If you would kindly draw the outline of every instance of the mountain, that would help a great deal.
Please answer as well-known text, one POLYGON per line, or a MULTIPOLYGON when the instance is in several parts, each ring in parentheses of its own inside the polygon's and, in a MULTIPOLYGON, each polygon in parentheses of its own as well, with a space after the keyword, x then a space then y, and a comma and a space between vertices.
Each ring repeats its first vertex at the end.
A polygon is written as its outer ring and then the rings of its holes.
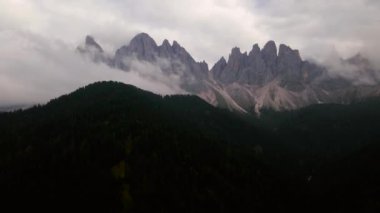
POLYGON ((263 108, 269 108, 277 110, 283 110, 296 109, 310 105, 324 103, 349 103, 371 97, 380 96, 380 91, 379 83, 376 79, 375 75, 376 71, 372 68, 368 60, 356 56, 347 60, 342 61, 342 64, 349 64, 359 69, 364 77, 372 78, 375 82, 371 85, 356 85, 352 82, 340 76, 330 76, 327 68, 301 59, 299 51, 282 44, 279 47, 278 55, 276 45, 273 41, 269 41, 261 51, 258 45, 254 45, 250 53, 243 53, 237 48, 233 48, 227 63, 223 57, 211 70, 214 79, 222 84, 224 89, 236 103, 246 110, 259 112, 263 108))
POLYGON ((77 50, 80 54, 88 56, 89 58, 95 62, 100 63, 100 62, 105 63, 109 65, 112 65, 112 59, 111 59, 108 57, 106 55, 102 47, 97 43, 93 37, 88 35, 89 36, 86 36, 84 44, 78 47, 77 46, 77 50))
POLYGON ((250 209, 261 209, 270 201, 266 194, 282 184, 276 181, 270 170, 252 154, 255 143, 261 136, 252 122, 227 111, 215 108, 196 96, 160 96, 125 84, 113 82, 101 82, 90 85, 51 101, 46 106, 39 106, 23 111, 0 114, 0 196, 3 202, 2 208, 11 207, 15 210, 46 210, 57 212, 66 212, 73 209, 86 212, 150 212, 154 211, 171 212, 197 212, 207 210, 228 211, 250 209), (251 206, 253 200, 256 204, 251 206))
POLYGON ((0 112, 11 112, 16 110, 25 109, 29 108, 31 106, 27 104, 18 104, 20 105, 16 105, 2 106, 0 108, 0 112))
POLYGON ((213 105, 240 112, 254 112, 259 113, 264 107, 281 111, 300 108, 306 106, 323 103, 349 103, 371 97, 376 97, 380 95, 380 82, 376 71, 367 59, 359 54, 349 59, 341 61, 343 67, 341 72, 353 70, 360 78, 360 82, 356 79, 348 79, 341 75, 332 75, 329 68, 302 59, 298 50, 293 49, 286 45, 280 44, 278 50, 274 41, 270 41, 261 49, 257 44, 253 45, 252 51, 243 53, 236 47, 231 50, 228 60, 223 57, 209 70, 208 65, 204 62, 196 62, 190 54, 175 41, 171 45, 167 39, 159 46, 147 33, 140 33, 133 38, 128 45, 123 46, 117 50, 113 57, 109 58, 105 57, 102 48, 90 37, 86 37, 85 48, 81 48, 79 52, 86 55, 90 52, 96 62, 102 61, 114 67, 127 71, 133 68, 134 60, 150 63, 160 68, 166 76, 175 75, 180 77, 182 89, 192 94, 197 95, 213 105))
POLYGON ((202 81, 208 78, 208 65, 204 62, 196 62, 193 58, 179 43, 175 41, 171 44, 165 39, 161 45, 157 45, 155 41, 146 33, 140 33, 133 38, 128 45, 123 46, 116 51, 114 58, 114 66, 117 68, 128 71, 130 68, 131 61, 136 60, 149 62, 161 68, 164 74, 169 75, 178 75, 181 79, 182 87, 192 93, 197 93, 201 89, 202 81))
POLYGON ((282 112, 263 110, 260 119, 249 114, 238 114, 214 107, 198 97, 189 95, 173 96, 160 96, 129 85, 113 82, 98 82, 79 89, 70 94, 52 100, 48 104, 10 113, 0 113, 0 195, 3 209, 11 208, 16 211, 29 210, 64 212, 71 210, 90 212, 200 212, 204 211, 223 212, 270 212, 274 211, 313 212, 378 212, 379 179, 377 154, 380 150, 378 143, 380 118, 380 99, 369 100, 348 105, 331 104, 316 105, 294 111, 282 112))

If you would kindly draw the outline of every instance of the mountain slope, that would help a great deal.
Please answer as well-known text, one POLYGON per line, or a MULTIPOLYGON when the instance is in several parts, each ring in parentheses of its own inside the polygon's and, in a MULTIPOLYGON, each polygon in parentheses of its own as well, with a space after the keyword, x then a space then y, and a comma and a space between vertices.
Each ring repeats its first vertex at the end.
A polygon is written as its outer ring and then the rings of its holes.
POLYGON ((334 68, 328 68, 306 60, 302 59, 298 50, 294 50, 285 44, 280 44, 277 52, 277 46, 274 41, 270 41, 261 49, 256 43, 250 52, 241 53, 240 49, 236 47, 232 49, 227 61, 222 57, 209 71, 208 66, 205 62, 196 62, 186 50, 175 41, 171 45, 167 39, 159 46, 147 33, 140 33, 133 38, 128 45, 123 46, 117 50, 112 58, 106 58, 102 48, 90 37, 86 37, 85 48, 78 48, 82 54, 90 54, 95 62, 101 61, 111 66, 127 71, 132 69, 136 61, 149 63, 160 68, 166 76, 179 76, 181 88, 189 93, 197 95, 213 105, 240 112, 251 112, 260 113, 261 109, 268 108, 280 111, 294 109, 321 103, 349 103, 371 97, 376 97, 380 95, 379 76, 369 61, 359 54, 349 59, 340 61, 339 75, 329 70, 334 68), (349 72, 351 76, 356 76, 353 80, 345 77, 345 72, 349 72))
POLYGON ((64 212, 71 210, 91 212, 198 212, 202 211, 225 212, 261 212, 291 210, 295 212, 346 212, 354 208, 364 213, 378 210, 377 158, 380 117, 380 101, 375 99, 348 105, 315 105, 297 111, 281 112, 263 110, 260 119, 247 115, 235 114, 212 106, 196 96, 159 96, 122 83, 110 82, 100 82, 82 88, 72 93, 53 100, 44 106, 38 106, 27 110, 0 114, 0 194, 4 208, 10 207, 16 211, 29 210, 64 212), (342 190, 352 186, 352 190, 342 190))
POLYGON ((204 62, 196 62, 193 58, 178 42, 174 41, 171 45, 168 40, 164 40, 161 45, 157 45, 155 41, 147 33, 140 33, 133 38, 128 45, 124 45, 115 52, 114 61, 114 67, 127 71, 133 68, 133 61, 143 61, 151 63, 160 68, 165 75, 174 75, 179 76, 183 89, 190 91, 188 92, 196 93, 201 89, 203 80, 208 78, 208 65, 204 62))
POLYGON ((59 212, 74 208, 81 211, 110 212, 125 210, 136 212, 168 211, 173 212, 197 212, 204 210, 230 211, 241 209, 261 209, 269 200, 267 193, 278 188, 270 170, 256 159, 251 148, 260 137, 252 123, 226 111, 217 109, 195 96, 181 96, 163 97, 120 83, 105 82, 93 84, 50 102, 45 106, 37 107, 24 111, 0 115, 0 169, 1 197, 5 198, 6 203, 20 202, 25 205, 16 205, 11 208, 42 209, 46 210, 51 208, 59 212), (251 205, 252 200, 256 201, 251 205))
POLYGON ((135 62, 140 61, 149 63, 160 68, 166 76, 178 76, 180 80, 182 89, 190 93, 195 94, 212 104, 235 111, 260 113, 261 108, 270 108, 280 111, 300 108, 314 104, 325 103, 349 103, 371 97, 378 97, 380 93, 379 78, 370 62, 359 54, 349 59, 340 61, 342 69, 339 74, 332 75, 330 69, 312 62, 302 59, 298 50, 294 50, 285 44, 280 44, 278 50, 274 41, 270 41, 261 49, 256 43, 250 52, 241 53, 238 47, 233 48, 227 61, 222 57, 209 71, 208 66, 205 62, 196 62, 186 50, 175 41, 171 45, 167 39, 159 46, 147 33, 140 33, 133 38, 128 45, 124 45, 115 52, 114 56, 110 59, 105 56, 101 47, 92 38, 87 36, 84 50, 80 48, 82 54, 91 54, 94 61, 102 61, 113 67, 127 71, 133 68, 135 62), (344 77, 345 70, 358 78, 348 79, 344 77))
MULTIPOLYGON (((256 43, 249 53, 241 53, 239 48, 233 48, 227 63, 224 58, 215 64, 211 71, 215 80, 221 83, 230 96, 242 107, 246 110, 259 112, 261 108, 269 108, 280 111, 301 108, 312 104, 329 103, 349 103, 371 97, 376 97, 380 95, 379 83, 379 79, 376 78, 375 71, 369 61, 359 55, 349 59, 341 61, 342 65, 351 70, 355 69, 362 79, 372 79, 371 84, 357 84, 341 76, 332 76, 327 68, 302 59, 298 50, 294 50, 283 44, 279 45, 279 50, 277 55, 277 47, 274 41, 269 41, 261 51, 256 43)), ((343 69, 340 73, 344 73, 343 69)))

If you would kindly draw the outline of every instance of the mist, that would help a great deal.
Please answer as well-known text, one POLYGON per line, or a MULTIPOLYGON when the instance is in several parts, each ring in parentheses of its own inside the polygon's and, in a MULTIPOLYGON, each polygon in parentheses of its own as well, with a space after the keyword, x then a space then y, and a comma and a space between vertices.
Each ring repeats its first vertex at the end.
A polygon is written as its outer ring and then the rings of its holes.
POLYGON ((0 41, 3 45, 0 49, 0 106, 43 104, 51 99, 73 91, 88 84, 98 81, 118 81, 160 94, 173 94, 184 93, 179 85, 180 81, 176 76, 164 77, 161 69, 156 65, 136 60, 131 61, 132 67, 131 71, 127 72, 111 68, 103 63, 95 63, 90 60, 80 56, 76 51, 74 47, 60 40, 52 40, 49 38, 34 34, 25 32, 9 31, 2 31, 0 34, 0 41))
POLYGON ((140 32, 148 32, 158 43, 164 39, 177 40, 198 61, 206 60, 210 67, 222 56, 228 57, 232 47, 237 46, 243 51, 250 51, 252 44, 257 43, 262 47, 269 40, 275 40, 277 44, 283 43, 300 51, 303 58, 317 61, 331 69, 331 75, 342 76, 359 84, 372 84, 373 80, 358 74, 357 68, 340 64, 340 58, 348 58, 358 53, 367 57, 376 69, 380 71, 380 44, 377 40, 380 36, 380 2, 373 0, 332 1, 326 0, 315 1, 275 0, 189 0, 170 1, 142 0, 137 2, 130 0, 84 0, 68 1, 46 0, 0 1, 0 41, 2 45, 0 52, 0 105, 7 105, 31 103, 40 103, 73 90, 80 86, 99 80, 115 80, 133 84, 142 88, 162 94, 169 94, 183 92, 178 85, 178 75, 163 79, 162 70, 155 65, 133 60, 134 70, 127 73, 85 60, 75 54, 75 49, 87 34, 93 35, 107 52, 113 52, 121 46, 127 44, 132 37, 140 32), (329 58, 332 49, 338 57, 329 58))

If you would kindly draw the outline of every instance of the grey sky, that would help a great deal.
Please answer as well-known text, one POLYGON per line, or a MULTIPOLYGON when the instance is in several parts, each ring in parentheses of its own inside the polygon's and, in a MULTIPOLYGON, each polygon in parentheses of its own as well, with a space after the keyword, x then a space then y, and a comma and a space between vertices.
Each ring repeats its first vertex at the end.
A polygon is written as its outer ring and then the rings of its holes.
POLYGON ((248 50, 253 43, 257 42, 262 46, 267 40, 272 39, 280 43, 286 43, 299 49, 307 56, 317 54, 320 48, 324 50, 334 48, 345 57, 364 48, 371 52, 374 43, 378 47, 377 39, 380 35, 380 3, 375 0, 334 0, 265 0, 176 0, 143 0, 139 1, 123 0, 0 0, 0 30, 20 30, 38 34, 54 39, 59 39, 74 45, 80 42, 86 34, 91 34, 111 49, 127 43, 134 34, 144 31, 150 34, 160 43, 165 37, 171 40, 177 40, 184 46, 199 60, 205 60, 213 64, 222 54, 226 55, 233 46, 239 46, 244 50, 248 50))
MULTIPOLYGON (((312 57, 321 60, 332 52, 347 57, 360 51, 368 55, 375 62, 379 62, 380 14, 380 3, 376 0, 262 0, 143 0, 136 1, 125 0, 0 0, 0 42, 3 44, 0 53, 0 102, 5 102, 7 95, 11 99, 16 97, 13 91, 35 86, 38 92, 53 85, 58 85, 61 79, 51 71, 46 70, 46 66, 39 67, 47 60, 54 59, 46 64, 56 63, 51 66, 61 71, 60 76, 64 72, 66 60, 71 60, 72 56, 63 57, 61 52, 68 52, 79 44, 87 34, 91 34, 109 51, 113 51, 118 47, 129 42, 130 38, 139 32, 147 32, 160 43, 163 39, 176 40, 181 44, 198 60, 206 60, 211 67, 220 56, 228 56, 232 47, 239 46, 244 51, 249 51, 253 44, 258 42, 261 47, 267 40, 274 40, 278 43, 285 43, 301 51, 304 58, 312 57), (46 83, 51 80, 56 83, 46 83)), ((70 78, 60 86, 71 89, 91 80, 82 75, 83 79, 67 87, 70 78)), ((107 76, 99 76, 95 79, 108 80, 107 76)), ((50 97, 64 91, 58 90, 50 97)), ((30 98, 34 94, 24 94, 30 98)), ((42 98, 35 101, 46 100, 42 98)))

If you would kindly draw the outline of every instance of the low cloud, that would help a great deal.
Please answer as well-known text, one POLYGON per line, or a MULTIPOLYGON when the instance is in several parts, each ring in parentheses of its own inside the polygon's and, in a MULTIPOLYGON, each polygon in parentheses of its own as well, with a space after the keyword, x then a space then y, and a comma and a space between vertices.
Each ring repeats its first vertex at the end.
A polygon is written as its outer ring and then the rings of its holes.
POLYGON ((328 68, 329 72, 329 75, 334 78, 335 77, 339 77, 347 80, 358 86, 361 85, 367 85, 369 86, 378 84, 378 78, 373 78, 376 77, 373 73, 367 73, 362 69, 358 66, 339 60, 341 59, 335 58, 337 59, 327 61, 323 64, 328 68))
POLYGON ((374 85, 379 84, 380 80, 380 74, 379 70, 376 70, 376 66, 370 61, 366 55, 360 54, 347 58, 343 59, 337 51, 333 48, 331 48, 330 51, 327 51, 317 59, 310 59, 315 63, 327 68, 329 76, 333 78, 342 78, 351 82, 355 85, 374 85))
POLYGON ((137 32, 146 32, 159 41, 166 39, 176 40, 188 49, 197 60, 205 60, 211 65, 219 59, 222 55, 226 56, 233 46, 239 46, 243 50, 249 51, 253 43, 259 43, 262 47, 267 40, 274 40, 278 43, 285 43, 299 50, 304 57, 317 57, 332 48, 336 49, 342 57, 348 57, 360 52, 368 54, 373 62, 380 67, 380 58, 378 53, 380 46, 378 39, 380 35, 380 3, 376 0, 305 0, 301 1, 293 0, 165 0, 158 1, 154 0, 68 0, 64 1, 54 0, 10 0, 0 2, 0 30, 8 29, 29 31, 50 38, 62 40, 72 45, 78 44, 86 34, 94 35, 100 42, 105 49, 113 50, 128 42, 137 32))
POLYGON ((137 75, 147 81, 152 82, 158 82, 170 88, 170 93, 172 94, 185 93, 181 87, 185 70, 184 65, 178 61, 178 69, 175 69, 176 73, 170 72, 164 72, 167 70, 172 70, 172 62, 167 59, 163 58, 157 58, 156 62, 151 62, 139 60, 135 57, 125 57, 124 60, 124 64, 128 64, 130 70, 125 73, 131 73, 137 75))
MULTIPOLYGON (((164 39, 176 40, 190 52, 197 61, 206 60, 211 67, 221 56, 228 56, 232 47, 238 46, 244 51, 249 51, 255 42, 263 46, 267 40, 274 40, 278 43, 284 43, 299 50, 304 59, 322 61, 332 48, 343 58, 347 58, 359 52, 368 57, 380 71, 380 43, 378 39, 380 35, 380 3, 376 0, 305 0, 301 1, 293 0, 168 0, 143 0, 137 1, 127 0, 4 0, 0 3, 0 41, 2 45, 0 52, 0 105, 23 102, 41 102, 96 80, 119 80, 161 93, 169 93, 179 89, 158 77, 146 78, 134 72, 124 73, 100 64, 93 64, 88 61, 83 61, 73 51, 87 33, 93 35, 107 52, 113 52, 119 47, 127 43, 135 35, 140 32, 148 32, 158 43, 164 39)), ((355 78, 350 69, 342 68, 337 73, 355 78)), ((151 66, 136 61, 137 67, 151 66)), ((160 72, 155 71, 153 76, 160 72)))
POLYGON ((175 75, 170 78, 164 78, 162 71, 158 66, 136 60, 132 62, 133 69, 129 72, 113 69, 102 63, 94 63, 79 56, 73 47, 60 40, 54 40, 34 34, 17 31, 2 31, 0 34, 0 43, 2 43, 0 50, 0 106, 20 105, 40 103, 44 103, 51 99, 73 91, 82 86, 98 81, 108 80, 119 81, 161 94, 172 94, 183 93, 179 86, 179 81, 175 75))

